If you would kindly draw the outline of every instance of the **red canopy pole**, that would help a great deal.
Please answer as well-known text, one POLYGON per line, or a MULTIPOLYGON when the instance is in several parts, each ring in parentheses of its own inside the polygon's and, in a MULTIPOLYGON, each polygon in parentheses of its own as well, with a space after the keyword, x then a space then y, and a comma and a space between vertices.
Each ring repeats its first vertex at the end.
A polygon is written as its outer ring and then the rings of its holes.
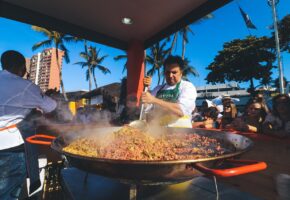
POLYGON ((127 53, 127 100, 131 100, 132 101, 136 100, 136 106, 140 105, 139 104, 141 94, 143 90, 143 86, 144 68, 145 52, 144 47, 142 42, 138 41, 132 41, 129 46, 127 53))

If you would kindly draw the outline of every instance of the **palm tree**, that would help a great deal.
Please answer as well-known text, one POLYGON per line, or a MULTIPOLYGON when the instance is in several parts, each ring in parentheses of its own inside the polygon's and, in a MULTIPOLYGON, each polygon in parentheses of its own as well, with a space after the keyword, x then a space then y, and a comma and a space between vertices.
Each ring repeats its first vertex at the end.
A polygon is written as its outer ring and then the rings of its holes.
POLYGON ((59 49, 63 51, 64 51, 64 58, 66 62, 67 63, 71 62, 70 61, 67 48, 65 47, 65 43, 73 42, 77 42, 79 39, 75 37, 65 34, 55 31, 40 27, 36 26, 32 26, 32 29, 43 34, 47 39, 43 41, 37 43, 33 45, 32 50, 35 50, 44 47, 50 47, 54 46, 56 50, 56 54, 57 66, 59 71, 59 75, 60 83, 63 95, 65 100, 68 101, 68 100, 67 96, 65 92, 64 85, 62 77, 62 72, 59 61, 59 49))
POLYGON ((192 75, 197 77, 198 75, 199 77, 199 74, 195 68, 193 66, 189 65, 189 61, 186 57, 184 60, 184 66, 183 75, 183 79, 189 81, 188 78, 188 77, 191 73, 192 75))
POLYGON ((80 56, 85 59, 85 62, 82 61, 74 63, 82 66, 82 68, 83 68, 87 66, 88 68, 88 75, 86 76, 86 80, 89 80, 89 91, 91 91, 92 85, 92 72, 90 60, 90 56, 88 52, 87 42, 88 41, 84 40, 84 47, 85 51, 80 53, 80 56))
MULTIPOLYGON (((194 32, 191 30, 190 25, 188 25, 183 28, 182 28, 177 32, 173 34, 173 38, 170 49, 169 50, 169 54, 172 54, 172 51, 174 47, 176 47, 177 42, 178 38, 178 32, 181 35, 182 39, 182 58, 184 61, 185 55, 185 51, 186 45, 189 41, 188 38, 188 34, 191 33, 194 35, 194 32)), ((194 23, 194 24, 198 24, 204 20, 213 18, 213 16, 212 14, 208 14, 201 19, 194 23)), ((170 39, 171 38, 167 38, 168 42, 170 39)))
POLYGON ((173 38, 170 49, 169 50, 169 54, 172 54, 173 48, 177 46, 176 45, 178 40, 178 34, 180 34, 182 38, 182 58, 184 61, 185 52, 185 48, 187 43, 189 42, 188 37, 188 33, 190 33, 194 34, 189 25, 185 26, 185 27, 181 29, 177 32, 173 34, 173 38))
POLYGON ((101 64, 107 56, 108 55, 103 56, 99 56, 100 50, 97 51, 95 47, 90 46, 87 52, 82 52, 81 51, 80 56, 86 60, 84 62, 80 62, 74 63, 81 65, 84 69, 84 67, 88 67, 87 71, 86 72, 86 80, 89 80, 89 90, 91 90, 91 80, 93 76, 95 86, 97 89, 97 84, 95 72, 95 69, 99 69, 102 73, 106 74, 111 72, 108 68, 102 65, 101 64))
MULTIPOLYGON (((169 51, 170 56, 171 55, 174 47, 176 47, 178 36, 178 32, 176 32, 173 34, 173 38, 171 44, 171 45, 168 51, 169 51)), ((170 35, 167 39, 168 43, 170 40, 170 35)))
POLYGON ((154 75, 157 70, 158 76, 158 86, 160 83, 161 73, 161 69, 164 61, 168 54, 169 54, 169 50, 167 49, 165 49, 166 43, 166 41, 165 41, 161 44, 161 46, 159 42, 155 44, 151 47, 149 49, 149 55, 147 55, 145 60, 153 67, 147 71, 147 75, 152 76, 154 75))
POLYGON ((188 34, 190 33, 194 34, 192 30, 191 31, 190 26, 187 26, 183 28, 178 32, 181 34, 182 38, 182 58, 184 61, 185 53, 185 49, 186 45, 189 41, 188 38, 188 34))

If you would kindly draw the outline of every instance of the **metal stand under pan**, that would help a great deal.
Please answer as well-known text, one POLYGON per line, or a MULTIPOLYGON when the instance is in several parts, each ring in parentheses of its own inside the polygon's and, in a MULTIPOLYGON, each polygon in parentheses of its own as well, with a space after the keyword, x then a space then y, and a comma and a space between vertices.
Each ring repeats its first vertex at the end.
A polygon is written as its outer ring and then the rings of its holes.
MULTIPOLYGON (((148 185, 132 184, 132 182, 124 184, 118 180, 107 178, 93 174, 88 174, 85 182, 86 172, 73 168, 67 168, 62 170, 61 175, 61 180, 62 186, 67 197, 66 199, 83 200, 83 199, 90 200, 100 199, 113 200, 117 199, 120 200, 126 200, 130 199, 145 200, 153 199, 158 200, 181 200, 179 199, 188 200, 196 199, 211 200, 216 200, 217 197, 215 184, 213 178, 199 177, 195 178, 189 181, 175 184, 170 184, 148 185)), ((258 200, 259 198, 254 197, 248 193, 242 192, 220 182, 218 185, 219 198, 222 199, 249 200, 258 200)))
MULTIPOLYGON (((130 186, 129 195, 129 200, 137 200, 138 189, 139 191, 141 187, 148 186, 152 188, 152 186, 156 186, 160 188, 162 188, 164 186, 175 184, 181 183, 181 181, 177 181, 163 182, 154 182, 138 181, 124 180, 119 179, 120 182, 130 186)), ((184 182, 183 180, 182 182, 184 182)))
MULTIPOLYGON (((123 183, 128 184, 130 185, 129 200, 137 200, 137 193, 139 188, 143 186, 164 186, 169 185, 183 183, 179 181, 172 182, 174 181, 168 182, 152 182, 145 184, 147 183, 135 183, 131 181, 123 180, 119 180, 123 183)), ((219 193, 218 188, 217 181, 215 176, 211 177, 213 178, 215 186, 216 194, 216 200, 219 200, 219 193)))
MULTIPOLYGON (((145 186, 151 186, 151 189, 154 185, 156 190, 156 186, 160 188, 159 189, 163 187, 164 186, 176 184, 184 182, 185 181, 177 181, 159 182, 152 182, 144 181, 140 180, 136 181, 122 179, 118 179, 118 180, 120 183, 128 185, 130 187, 129 192, 129 200, 137 200, 137 194, 139 189, 145 186)), ((83 181, 84 185, 88 183, 89 172, 85 172, 84 178, 83 181)), ((217 194, 218 196, 218 192, 217 190, 217 194)))

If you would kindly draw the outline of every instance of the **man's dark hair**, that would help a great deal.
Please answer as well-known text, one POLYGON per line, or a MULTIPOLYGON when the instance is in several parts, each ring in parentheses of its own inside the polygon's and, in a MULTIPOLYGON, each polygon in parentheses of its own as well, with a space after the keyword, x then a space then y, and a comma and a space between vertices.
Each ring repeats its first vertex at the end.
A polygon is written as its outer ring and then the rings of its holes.
POLYGON ((184 67, 184 62, 180 56, 176 56, 170 55, 165 59, 164 63, 164 67, 166 67, 168 65, 174 64, 178 64, 182 72, 184 70, 185 66, 184 67))
POLYGON ((12 50, 7 50, 9 51, 5 51, 1 56, 1 63, 3 70, 6 70, 12 73, 16 74, 22 71, 24 69, 21 67, 25 66, 26 61, 25 60, 24 56, 20 53, 16 51, 12 50))

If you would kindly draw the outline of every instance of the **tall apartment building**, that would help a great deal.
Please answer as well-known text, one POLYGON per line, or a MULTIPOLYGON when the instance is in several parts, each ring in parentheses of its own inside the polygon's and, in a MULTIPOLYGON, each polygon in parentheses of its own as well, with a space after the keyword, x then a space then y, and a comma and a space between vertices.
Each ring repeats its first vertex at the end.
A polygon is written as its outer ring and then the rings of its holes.
POLYGON ((29 79, 30 65, 30 58, 25 58, 26 64, 26 71, 29 72, 25 74, 23 78, 25 79, 29 79))
POLYGON ((64 51, 58 50, 59 65, 57 65, 56 50, 55 48, 48 48, 50 49, 46 49, 39 53, 33 56, 32 57, 30 61, 30 75, 29 79, 36 84, 40 86, 41 90, 44 92, 48 90, 48 89, 52 89, 57 88, 58 91, 60 87, 59 69, 60 70, 62 70, 62 59, 64 55, 64 51))

